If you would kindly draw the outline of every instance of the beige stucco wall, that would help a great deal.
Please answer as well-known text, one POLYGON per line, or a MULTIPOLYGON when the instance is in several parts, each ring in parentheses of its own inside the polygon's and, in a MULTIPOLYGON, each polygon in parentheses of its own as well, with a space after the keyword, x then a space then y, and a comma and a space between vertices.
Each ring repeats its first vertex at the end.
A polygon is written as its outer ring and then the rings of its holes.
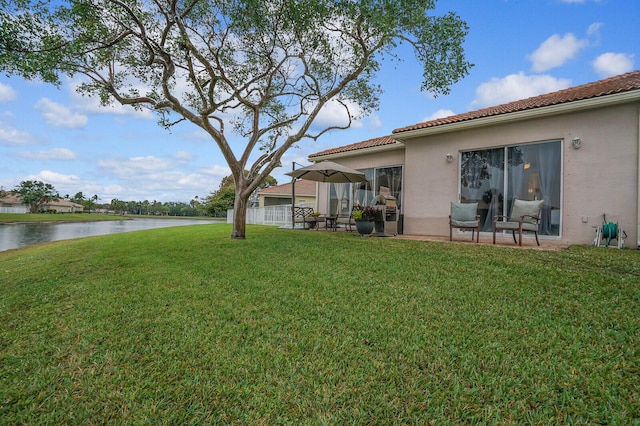
MULTIPOLYGON (((627 233, 627 246, 635 246, 638 240, 638 208, 639 120, 640 102, 549 117, 422 137, 407 141, 405 146, 404 193, 404 233, 420 235, 448 235, 449 203, 458 199, 459 152, 473 149, 556 140, 562 140, 563 165, 561 236, 562 241, 572 244, 589 244, 595 236, 595 227, 601 225, 603 212, 607 214, 607 220, 617 222, 627 233), (583 142, 579 149, 571 148, 571 139, 579 136, 583 142), (449 164, 446 160, 446 153, 451 153, 455 160, 449 164)), ((363 156, 349 162, 345 160, 340 162, 355 168, 365 167, 363 156)))

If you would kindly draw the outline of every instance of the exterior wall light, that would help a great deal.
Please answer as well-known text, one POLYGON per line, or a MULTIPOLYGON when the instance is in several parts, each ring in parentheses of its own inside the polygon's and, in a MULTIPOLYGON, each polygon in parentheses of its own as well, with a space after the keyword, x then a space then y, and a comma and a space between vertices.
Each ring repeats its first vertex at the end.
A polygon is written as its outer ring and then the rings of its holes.
POLYGON ((572 147, 575 149, 579 149, 581 146, 581 139, 578 137, 574 137, 572 140, 572 147))
POLYGON ((450 163, 453 161, 453 155, 451 153, 447 153, 446 156, 446 161, 450 163))

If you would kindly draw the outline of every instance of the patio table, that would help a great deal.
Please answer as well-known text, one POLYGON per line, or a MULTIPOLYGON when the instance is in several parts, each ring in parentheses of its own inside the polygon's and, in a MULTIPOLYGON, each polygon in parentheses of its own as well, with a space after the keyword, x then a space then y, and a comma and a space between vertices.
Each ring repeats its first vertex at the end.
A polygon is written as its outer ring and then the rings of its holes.
POLYGON ((336 231, 337 229, 337 216, 326 216, 325 219, 325 230, 331 229, 332 231, 336 231))

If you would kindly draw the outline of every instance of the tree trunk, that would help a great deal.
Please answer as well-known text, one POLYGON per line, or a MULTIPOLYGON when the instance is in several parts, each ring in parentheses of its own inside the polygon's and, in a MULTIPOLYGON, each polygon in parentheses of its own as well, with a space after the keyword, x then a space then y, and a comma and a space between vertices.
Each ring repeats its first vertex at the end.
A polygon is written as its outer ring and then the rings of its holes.
POLYGON ((233 225, 233 229, 231 237, 233 239, 245 239, 246 224, 247 210, 247 203, 248 197, 242 197, 236 191, 236 195, 234 201, 233 225))

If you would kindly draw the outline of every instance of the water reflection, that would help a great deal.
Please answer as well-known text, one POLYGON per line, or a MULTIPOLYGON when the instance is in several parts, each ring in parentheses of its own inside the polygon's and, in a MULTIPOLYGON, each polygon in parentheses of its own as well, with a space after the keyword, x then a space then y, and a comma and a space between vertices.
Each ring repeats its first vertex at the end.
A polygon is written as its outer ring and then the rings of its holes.
POLYGON ((93 236, 114 234, 139 230, 161 228, 178 226, 211 224, 220 222, 205 220, 173 219, 134 219, 132 220, 125 220, 90 222, 58 223, 32 223, 0 224, 0 252, 12 249, 45 242, 64 240, 93 236))

